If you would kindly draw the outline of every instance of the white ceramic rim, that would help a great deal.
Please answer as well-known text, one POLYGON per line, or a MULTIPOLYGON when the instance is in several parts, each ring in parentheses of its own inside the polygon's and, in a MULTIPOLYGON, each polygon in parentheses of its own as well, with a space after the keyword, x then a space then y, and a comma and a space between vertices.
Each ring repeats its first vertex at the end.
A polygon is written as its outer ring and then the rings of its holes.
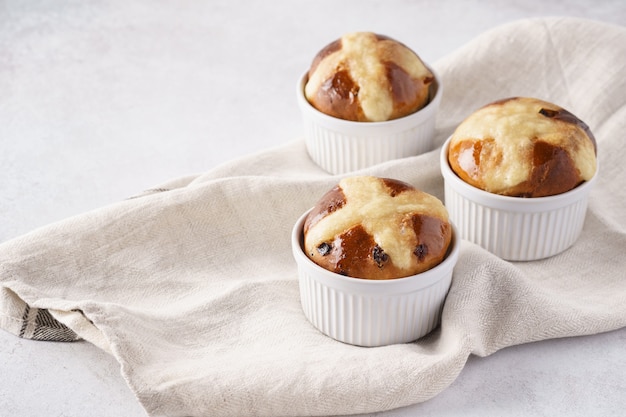
POLYGON ((384 280, 374 280, 350 277, 332 272, 318 265, 308 258, 303 249, 303 228, 306 217, 313 208, 301 215, 293 227, 291 239, 292 249, 298 264, 304 263, 316 272, 316 280, 331 288, 341 289, 347 292, 362 294, 390 295, 403 294, 420 291, 438 283, 442 279, 451 274, 458 260, 460 249, 460 240, 455 226, 451 221, 452 231, 452 239, 445 259, 438 265, 426 271, 407 277, 384 280))
POLYGON ((443 144, 440 154, 440 165, 442 176, 455 191, 470 200, 487 207, 514 212, 522 212, 527 213, 548 211, 558 209, 569 205, 579 200, 589 193, 598 176, 599 169, 599 165, 596 166, 596 171, 591 179, 584 182, 575 188, 564 193, 551 196, 527 198, 519 197, 505 196, 488 192, 473 186, 462 180, 451 168, 448 161, 448 149, 452 137, 450 136, 443 144))
POLYGON ((434 117, 439 106, 443 92, 443 86, 437 73, 431 67, 425 66, 430 70, 434 77, 434 81, 429 88, 431 96, 427 105, 413 113, 403 117, 391 120, 378 122, 360 122, 341 119, 328 115, 318 110, 309 103, 304 94, 304 88, 305 84, 308 79, 308 71, 305 71, 300 77, 297 84, 297 101, 302 111, 307 112, 308 116, 312 119, 319 125, 339 132, 357 135, 377 137, 383 134, 389 134, 389 132, 406 130, 416 125, 429 118, 434 117))

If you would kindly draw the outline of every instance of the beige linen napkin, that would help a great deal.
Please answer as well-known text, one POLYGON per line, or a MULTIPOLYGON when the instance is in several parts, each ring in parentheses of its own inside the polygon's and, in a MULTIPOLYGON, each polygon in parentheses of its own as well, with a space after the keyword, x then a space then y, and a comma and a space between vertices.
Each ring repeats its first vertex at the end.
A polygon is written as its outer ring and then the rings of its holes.
MULTIPOLYGON (((591 334, 626 327, 626 190, 624 134, 626 130, 626 28, 577 19, 553 18, 519 21, 491 30, 434 65, 445 85, 437 133, 439 146, 464 117, 487 102, 514 95, 534 96, 560 104, 586 121, 598 140, 601 173, 592 197, 582 236, 571 249, 547 260, 521 263, 508 263, 465 241, 439 329, 416 343, 366 349, 339 343, 321 334, 307 322, 300 308, 296 267, 290 252, 290 230, 297 217, 338 181, 312 164, 301 140, 223 165, 203 175, 178 179, 134 198, 39 229, 0 246, 0 326, 22 337, 68 340, 83 338, 110 352, 120 363, 123 376, 151 416, 331 415, 381 411, 424 401, 444 390, 458 375, 470 354, 487 355, 507 346, 550 338, 591 334)), ((399 178, 443 199, 437 151, 377 166, 359 173, 399 178)))

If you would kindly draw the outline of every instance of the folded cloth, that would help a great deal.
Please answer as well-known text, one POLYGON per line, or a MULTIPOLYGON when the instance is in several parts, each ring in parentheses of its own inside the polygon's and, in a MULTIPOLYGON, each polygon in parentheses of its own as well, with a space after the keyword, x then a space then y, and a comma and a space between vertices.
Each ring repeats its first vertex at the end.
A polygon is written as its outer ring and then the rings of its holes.
MULTIPOLYGON (((587 123, 596 135, 601 169, 581 237, 570 250, 546 260, 514 263, 504 261, 468 242, 464 242, 438 329, 418 342, 375 348, 352 347, 324 336, 308 323, 300 307, 296 266, 290 251, 290 231, 297 218, 339 180, 312 164, 301 140, 220 166, 206 174, 178 179, 130 199, 53 224, 0 245, 0 326, 22 337, 65 340, 85 339, 110 352, 119 362, 125 379, 150 416, 230 415, 234 416, 319 415, 377 412, 424 401, 444 390, 458 376, 470 354, 484 356, 508 346, 550 338, 594 334, 626 326, 626 220, 623 134, 626 130, 626 28, 582 19, 547 18, 517 21, 489 31, 434 65, 445 85, 437 129, 439 146, 465 116, 484 104, 508 96, 535 96, 564 106, 587 123)), ((358 173, 398 178, 443 199, 443 184, 438 165, 438 149, 422 155, 385 163, 358 173)))

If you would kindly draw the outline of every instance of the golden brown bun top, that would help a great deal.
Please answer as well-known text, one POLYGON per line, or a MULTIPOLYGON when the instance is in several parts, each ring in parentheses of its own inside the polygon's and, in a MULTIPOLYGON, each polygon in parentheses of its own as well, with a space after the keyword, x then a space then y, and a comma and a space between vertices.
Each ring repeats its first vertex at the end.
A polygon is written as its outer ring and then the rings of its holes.
POLYGON ((452 135, 448 155, 450 166, 461 179, 476 187, 495 194, 523 197, 540 197, 564 193, 592 178, 596 171, 596 142, 587 125, 571 113, 554 104, 534 98, 516 97, 493 102, 479 109, 462 122, 452 135))
POLYGON ((434 267, 445 258, 451 241, 452 233, 447 211, 440 200, 433 196, 423 192, 406 183, 393 179, 364 176, 344 178, 331 190, 323 196, 305 220, 304 229, 304 250, 312 261, 333 272, 352 277, 371 279, 391 279, 414 275, 434 267))
POLYGON ((347 34, 323 48, 315 57, 308 73, 308 80, 305 86, 305 95, 310 104, 325 114, 342 119, 354 121, 373 122, 384 121, 399 118, 415 112, 425 106, 429 100, 429 88, 434 79, 433 75, 415 53, 403 44, 388 37, 369 32, 357 32, 347 34))

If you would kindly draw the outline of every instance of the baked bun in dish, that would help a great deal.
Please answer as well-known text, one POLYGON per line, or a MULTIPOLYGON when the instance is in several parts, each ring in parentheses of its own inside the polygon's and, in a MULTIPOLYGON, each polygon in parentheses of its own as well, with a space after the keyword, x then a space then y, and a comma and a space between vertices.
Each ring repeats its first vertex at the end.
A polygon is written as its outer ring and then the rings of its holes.
POLYGON ((514 97, 490 103, 474 112, 457 127, 451 138, 448 153, 448 161, 453 171, 464 181, 473 186, 494 194, 521 197, 542 197, 564 193, 591 179, 597 170, 596 141, 588 126, 573 114, 559 106, 539 99, 526 97, 514 97))
POLYGON ((313 262, 330 271, 351 277, 377 280, 400 278, 418 274, 440 264, 446 257, 452 236, 452 229, 446 208, 439 199, 408 184, 394 179, 365 176, 346 177, 321 198, 306 218, 303 229, 305 253, 313 262))
POLYGON ((308 80, 305 86, 305 96, 311 105, 321 112, 330 116, 346 120, 364 122, 380 122, 399 118, 416 112, 429 102, 430 85, 434 80, 434 76, 415 52, 403 44, 389 37, 369 32, 352 32, 344 35, 320 50, 314 58, 308 73, 308 80))

